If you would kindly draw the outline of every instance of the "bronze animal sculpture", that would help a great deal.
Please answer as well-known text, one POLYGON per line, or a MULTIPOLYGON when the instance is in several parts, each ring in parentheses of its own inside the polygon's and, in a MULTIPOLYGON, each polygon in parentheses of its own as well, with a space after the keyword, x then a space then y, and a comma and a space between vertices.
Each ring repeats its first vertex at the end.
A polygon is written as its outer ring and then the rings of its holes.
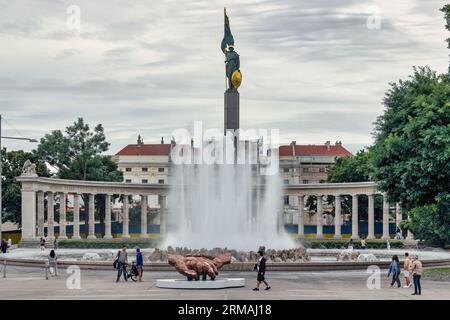
POLYGON ((208 275, 212 281, 219 275, 218 271, 223 265, 231 263, 231 253, 227 253, 216 256, 212 256, 201 254, 197 254, 185 256, 169 254, 168 257, 168 263, 176 268, 179 273, 186 276, 188 281, 194 280, 198 281, 202 275, 202 280, 206 280, 208 275))

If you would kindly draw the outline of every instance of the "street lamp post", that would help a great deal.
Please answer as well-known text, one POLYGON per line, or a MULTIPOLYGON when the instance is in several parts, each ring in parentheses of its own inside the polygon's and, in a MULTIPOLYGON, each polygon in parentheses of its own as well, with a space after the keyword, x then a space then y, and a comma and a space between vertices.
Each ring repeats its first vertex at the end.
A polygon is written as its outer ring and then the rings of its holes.
POLYGON ((6 136, 2 136, 2 116, 0 113, 0 241, 3 239, 2 236, 3 213, 2 202, 2 142, 1 144, 2 139, 25 140, 25 141, 34 142, 39 142, 35 139, 29 138, 12 137, 6 136))

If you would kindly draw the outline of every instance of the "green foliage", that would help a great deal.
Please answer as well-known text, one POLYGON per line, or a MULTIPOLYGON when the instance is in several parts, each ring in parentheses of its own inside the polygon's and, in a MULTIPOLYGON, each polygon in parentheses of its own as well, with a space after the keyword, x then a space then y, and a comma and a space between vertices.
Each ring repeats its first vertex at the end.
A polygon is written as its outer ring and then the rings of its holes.
MULTIPOLYGON (((448 31, 450 31, 450 4, 447 4, 439 10, 444 13, 444 18, 446 22, 446 24, 445 26, 448 31)), ((450 49, 450 37, 446 39, 447 44, 447 48, 450 49)), ((450 64, 449 66, 449 74, 450 72, 450 64)))
POLYGON ((18 151, 8 151, 4 148, 2 151, 2 189, 2 205, 4 212, 3 221, 11 221, 17 223, 21 223, 21 186, 19 182, 14 179, 22 174, 23 166, 26 160, 29 160, 36 165, 36 171, 39 176, 48 177, 50 174, 44 162, 42 161, 34 154, 20 150, 18 151))
POLYGON ((154 239, 142 240, 144 239, 117 239, 107 240, 99 239, 97 240, 62 240, 58 241, 58 247, 61 248, 94 249, 95 248, 101 249, 105 248, 118 249, 125 245, 129 248, 132 249, 136 247, 143 248, 155 248, 158 244, 158 240, 154 239))
POLYGON ((372 164, 370 160, 370 150, 361 150, 354 156, 347 156, 338 158, 335 163, 328 168, 327 182, 331 183, 350 182, 363 182, 370 181, 373 173, 373 169, 372 164))
POLYGON ((374 177, 378 182, 381 189, 387 192, 392 200, 402 203, 403 208, 415 215, 415 219, 404 225, 411 228, 416 238, 444 244, 448 239, 449 228, 448 215, 444 208, 448 208, 450 184, 450 76, 445 74, 438 75, 427 67, 414 68, 414 74, 407 80, 392 84, 383 101, 387 111, 376 121, 375 140, 372 159, 375 170, 374 177))
POLYGON ((444 194, 444 193, 437 196, 435 204, 430 204, 415 208, 411 210, 411 222, 406 222, 405 226, 410 228, 415 237, 421 239, 425 239, 434 244, 442 246, 450 242, 450 194, 444 194))

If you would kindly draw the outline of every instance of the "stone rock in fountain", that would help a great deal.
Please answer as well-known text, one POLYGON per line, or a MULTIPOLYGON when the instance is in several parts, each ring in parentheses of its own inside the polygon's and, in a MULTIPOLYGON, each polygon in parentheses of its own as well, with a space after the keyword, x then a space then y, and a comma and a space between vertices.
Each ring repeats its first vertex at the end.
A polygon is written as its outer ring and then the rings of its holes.
POLYGON ((344 249, 338 254, 337 255, 337 261, 353 261, 357 260, 360 255, 361 254, 357 251, 350 250, 348 249, 344 249))
POLYGON ((378 260, 374 254, 362 254, 358 256, 357 261, 360 262, 374 262, 378 260))
POLYGON ((88 252, 83 255, 82 260, 89 261, 96 261, 101 260, 101 258, 99 254, 97 253, 92 253, 88 252))

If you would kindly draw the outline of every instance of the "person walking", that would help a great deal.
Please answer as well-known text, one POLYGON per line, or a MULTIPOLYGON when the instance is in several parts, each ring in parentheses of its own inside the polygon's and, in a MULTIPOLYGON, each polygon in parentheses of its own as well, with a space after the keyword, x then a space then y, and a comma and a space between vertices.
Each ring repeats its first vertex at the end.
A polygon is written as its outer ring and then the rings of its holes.
POLYGON ((127 253, 126 251, 127 247, 125 246, 123 246, 121 250, 119 250, 117 254, 116 259, 118 263, 117 270, 118 268, 117 278, 116 282, 119 282, 120 278, 123 272, 124 281, 125 279, 125 281, 129 280, 127 278, 126 264, 128 263, 127 253))
POLYGON ((402 238, 402 234, 401 230, 399 226, 397 226, 396 231, 396 238, 397 240, 401 240, 402 238))
POLYGON ((48 257, 48 261, 49 271, 52 276, 57 276, 57 258, 56 254, 54 250, 51 250, 49 255, 48 257))
POLYGON ((408 252, 405 253, 405 258, 403 267, 404 271, 405 284, 404 288, 408 288, 411 287, 412 283, 411 282, 411 272, 412 262, 408 252))
POLYGON ((413 278, 414 288, 414 293, 411 294, 413 295, 421 295, 421 281, 420 283, 422 272, 422 263, 417 255, 415 255, 412 262, 411 270, 413 278))
POLYGON ((7 251, 7 243, 5 239, 3 239, 1 240, 0 249, 1 253, 5 254, 7 251))
POLYGON ((264 256, 264 252, 261 250, 259 250, 258 253, 260 257, 254 267, 254 270, 258 271, 257 272, 257 282, 256 287, 252 290, 255 291, 259 291, 259 287, 262 281, 266 286, 265 290, 270 290, 271 288, 268 283, 265 279, 266 264, 266 260, 264 256))
POLYGON ((45 239, 46 238, 42 237, 40 239, 40 245, 41 251, 44 251, 45 249, 45 239))
POLYGON ((349 250, 353 250, 353 239, 350 239, 348 244, 348 248, 349 250))
POLYGON ((364 237, 361 239, 361 249, 365 250, 366 248, 366 241, 364 237))
POLYGON ((394 283, 396 282, 399 289, 401 287, 400 278, 399 280, 400 270, 400 265, 399 260, 397 255, 395 255, 392 257, 392 261, 389 267, 388 278, 392 273, 392 281, 390 285, 390 288, 393 288, 394 283))
POLYGON ((10 238, 8 238, 7 243, 7 251, 9 252, 11 250, 12 246, 12 239, 10 238))
POLYGON ((53 243, 54 250, 57 250, 58 248, 58 242, 56 237, 55 236, 53 243))
POLYGON ((142 282, 143 270, 143 258, 142 253, 139 247, 138 249, 137 247, 136 252, 136 267, 139 274, 139 282, 142 282))

